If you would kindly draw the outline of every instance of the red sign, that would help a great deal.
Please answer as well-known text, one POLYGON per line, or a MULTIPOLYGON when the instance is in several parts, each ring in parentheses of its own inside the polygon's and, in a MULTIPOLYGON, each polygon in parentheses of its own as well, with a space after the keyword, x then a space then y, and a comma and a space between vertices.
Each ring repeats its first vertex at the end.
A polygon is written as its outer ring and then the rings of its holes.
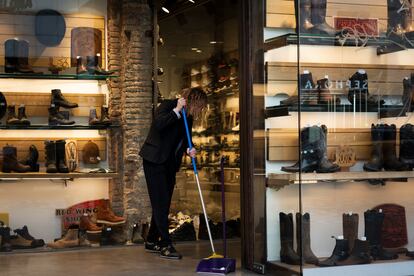
POLYGON ((353 35, 361 37, 368 36, 376 37, 379 36, 378 19, 366 19, 347 17, 334 17, 334 25, 335 29, 340 30, 344 30, 353 35))
POLYGON ((70 225, 75 224, 79 224, 80 218, 82 215, 86 213, 91 214, 95 214, 98 212, 98 208, 101 208, 104 199, 100 199, 98 200, 87 201, 85 202, 79 203, 70 207, 66 209, 57 209, 56 211, 56 215, 58 216, 62 216, 62 230, 68 229, 70 225))

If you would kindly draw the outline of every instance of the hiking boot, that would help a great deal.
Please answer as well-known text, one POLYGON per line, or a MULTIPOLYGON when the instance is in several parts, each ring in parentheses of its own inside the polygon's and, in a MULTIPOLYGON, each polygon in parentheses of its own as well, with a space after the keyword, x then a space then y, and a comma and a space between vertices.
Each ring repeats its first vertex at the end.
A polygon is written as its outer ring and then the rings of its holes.
POLYGON ((61 249, 65 248, 78 247, 79 245, 79 229, 74 226, 70 226, 73 228, 69 228, 64 236, 60 239, 52 243, 48 243, 47 246, 54 249, 61 249))
POLYGON ((97 233, 101 233, 102 231, 102 227, 98 226, 92 221, 91 216, 85 213, 80 219, 80 226, 79 224, 80 230, 85 231, 88 233, 94 234, 97 233))
POLYGON ((35 145, 31 145, 29 148, 29 153, 27 158, 26 161, 22 162, 25 166, 26 165, 30 166, 31 170, 29 171, 34 172, 39 172, 39 164, 37 163, 38 161, 39 154, 37 149, 35 145))
POLYGON ((100 120, 98 119, 96 109, 90 109, 89 114, 89 125, 96 125, 100 124, 100 120))
POLYGON ((64 140, 59 140, 55 142, 56 146, 56 166, 59 173, 69 173, 69 170, 66 164, 66 154, 65 149, 66 141, 64 140))
POLYGON ((175 259, 177 260, 182 258, 182 255, 176 251, 176 249, 171 245, 167 245, 169 246, 163 247, 161 248, 160 253, 160 257, 162 258, 171 259, 175 259))
POLYGON ((51 90, 52 95, 51 100, 51 105, 55 105, 57 107, 71 108, 75 108, 79 106, 78 105, 77 103, 72 103, 66 100, 62 93, 60 89, 55 89, 51 90))
POLYGON ((105 125, 109 125, 111 124, 111 120, 110 120, 108 111, 108 107, 106 107, 102 106, 101 109, 101 113, 100 124, 105 125))
POLYGON ((145 245, 144 246, 146 251, 150 253, 159 253, 161 251, 161 247, 156 243, 150 242, 145 242, 145 245))
POLYGON ((20 120, 17 118, 15 110, 15 106, 14 105, 11 105, 7 106, 7 115, 6 124, 9 125, 18 125, 20 124, 20 120))
POLYGON ((15 233, 23 238, 27 240, 29 240, 33 242, 33 246, 36 247, 41 247, 45 245, 45 243, 43 239, 36 239, 32 236, 29 233, 27 226, 24 226, 20 229, 15 229, 14 232, 15 233))
POLYGON ((0 251, 3 252, 8 252, 12 251, 12 247, 10 243, 10 228, 8 227, 0 227, 0 234, 1 238, 0 251))
POLYGON ((58 171, 56 164, 57 163, 56 150, 56 145, 55 141, 48 141, 48 140, 44 142, 45 146, 45 150, 46 160, 45 165, 47 169, 46 170, 47 173, 57 173, 58 171))
POLYGON ((59 111, 59 107, 58 107, 54 105, 50 105, 52 106, 48 108, 49 114, 48 121, 49 125, 53 126, 56 125, 71 125, 75 124, 75 121, 66 119, 65 118, 59 111))
POLYGON ((25 106, 23 105, 18 108, 18 113, 17 117, 19 121, 19 122, 21 125, 30 126, 31 123, 30 122, 27 117, 25 113, 25 106))
POLYGON ((12 247, 12 249, 27 249, 34 248, 36 247, 34 241, 26 239, 18 234, 15 235, 10 237, 10 243, 12 247))
POLYGON ((16 147, 9 146, 5 146, 4 148, 3 146, 3 164, 2 171, 5 173, 9 173, 13 172, 22 173, 28 172, 31 170, 30 166, 24 165, 17 161, 17 151, 16 147))
POLYGON ((114 214, 110 207, 110 203, 109 200, 104 200, 102 205, 99 209, 98 207, 97 218, 97 223, 100 223, 110 225, 116 225, 123 224, 125 223, 125 219, 123 217, 119 217, 114 214))

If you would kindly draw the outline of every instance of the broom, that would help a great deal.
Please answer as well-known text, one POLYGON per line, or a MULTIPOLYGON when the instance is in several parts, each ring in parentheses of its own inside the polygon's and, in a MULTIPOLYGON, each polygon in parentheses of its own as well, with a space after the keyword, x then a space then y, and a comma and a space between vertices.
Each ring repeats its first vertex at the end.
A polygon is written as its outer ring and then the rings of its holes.
MULTIPOLYGON (((192 157, 192 163, 199 194, 207 229, 212 252, 212 255, 200 261, 197 267, 196 272, 201 273, 205 273, 226 274, 230 272, 234 272, 236 263, 234 259, 225 258, 221 255, 217 254, 215 250, 210 228, 207 214, 205 206, 196 166, 196 161, 194 157, 192 157)), ((190 133, 187 120, 185 108, 182 109, 185 128, 188 141, 188 146, 190 149, 193 147, 191 141, 190 133)), ((223 223, 223 227, 225 227, 225 220, 223 223)), ((221 184, 224 184, 223 179, 221 184)), ((225 232, 224 234, 224 240, 225 238, 225 232)))

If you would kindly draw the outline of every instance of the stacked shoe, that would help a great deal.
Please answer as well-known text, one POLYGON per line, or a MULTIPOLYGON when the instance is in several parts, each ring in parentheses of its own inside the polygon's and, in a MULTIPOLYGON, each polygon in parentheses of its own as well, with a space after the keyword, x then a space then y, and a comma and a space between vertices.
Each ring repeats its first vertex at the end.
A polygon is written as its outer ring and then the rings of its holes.
POLYGON ((58 172, 62 173, 66 173, 70 172, 66 164, 66 156, 65 147, 66 141, 64 140, 52 141, 48 140, 44 142, 45 144, 45 148, 46 160, 45 164, 47 169, 46 170, 47 173, 56 173, 58 172))
POLYGON ((78 107, 78 104, 67 101, 63 95, 60 89, 53 89, 51 92, 51 104, 48 110, 49 112, 49 125, 71 125, 75 123, 74 121, 67 118, 59 111, 60 107, 68 108, 70 109, 78 107))

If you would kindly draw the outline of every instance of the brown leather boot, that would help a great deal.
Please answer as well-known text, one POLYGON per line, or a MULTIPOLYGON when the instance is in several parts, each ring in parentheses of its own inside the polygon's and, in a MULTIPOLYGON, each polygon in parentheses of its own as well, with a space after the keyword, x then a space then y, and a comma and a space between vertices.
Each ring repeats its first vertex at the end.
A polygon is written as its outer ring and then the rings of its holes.
POLYGON ((91 216, 85 213, 80 219, 80 224, 79 226, 80 230, 85 231, 88 233, 94 234, 97 233, 101 233, 102 231, 102 227, 96 225, 92 220, 91 216))
POLYGON ((106 107, 102 106, 101 109, 101 113, 100 124, 106 125, 110 125, 111 123, 109 116, 108 107, 106 107))
POLYGON ((89 125, 96 125, 100 123, 100 121, 97 117, 97 113, 96 109, 90 109, 89 114, 89 125))
POLYGON ((78 247, 80 243, 79 244, 79 239, 78 237, 79 233, 79 229, 68 229, 66 233, 63 238, 56 241, 52 243, 48 243, 47 246, 54 249, 61 249, 65 248, 78 247))
POLYGON ((345 240, 348 240, 349 246, 349 251, 351 252, 354 246, 354 243, 358 236, 358 226, 359 218, 358 214, 345 214, 344 212, 343 217, 343 235, 345 240))
POLYGON ((296 213, 296 226, 297 248, 296 252, 300 257, 301 255, 305 263, 317 265, 319 261, 317 257, 314 254, 311 248, 310 231, 310 217, 309 213, 305 213, 303 216, 299 213, 296 213), (300 239, 302 242, 300 243, 300 239))
POLYGON ((16 113, 15 107, 14 105, 11 105, 7 106, 7 115, 6 124, 9 125, 19 125, 20 123, 19 119, 17 118, 16 113))
POLYGON ((18 234, 15 235, 10 237, 10 243, 13 249, 24 249, 35 248, 36 246, 36 244, 31 240, 26 239, 20 235, 18 234))
POLYGON ((109 200, 104 200, 102 205, 99 209, 98 207, 97 219, 97 223, 99 223, 111 225, 116 225, 123 224, 125 223, 125 219, 121 217, 116 216, 111 209, 109 200))
POLYGON ((28 172, 32 169, 31 168, 30 166, 24 165, 17 161, 17 151, 16 147, 9 146, 5 146, 4 148, 3 146, 3 162, 2 171, 5 173, 10 173, 13 171, 19 173, 23 173, 28 172))

